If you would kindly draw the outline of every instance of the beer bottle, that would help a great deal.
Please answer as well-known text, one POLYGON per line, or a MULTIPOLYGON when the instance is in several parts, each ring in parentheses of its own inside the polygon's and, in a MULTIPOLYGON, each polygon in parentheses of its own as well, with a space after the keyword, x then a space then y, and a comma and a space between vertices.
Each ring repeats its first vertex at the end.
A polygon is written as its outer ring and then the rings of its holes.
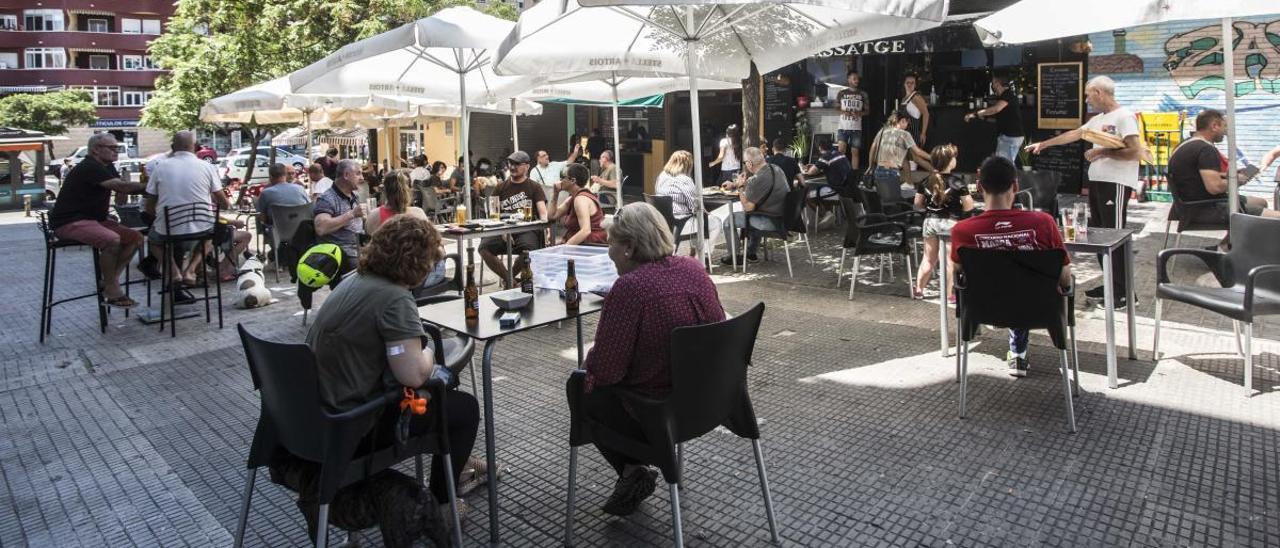
POLYGON ((473 322, 478 321, 479 313, 479 292, 475 281, 474 272, 473 254, 471 249, 468 249, 468 260, 466 280, 466 284, 464 290, 464 304, 465 318, 467 322, 473 322))
POLYGON ((518 276, 521 292, 529 294, 534 293, 534 277, 531 268, 529 255, 527 251, 523 251, 520 256, 521 266, 518 276))
POLYGON ((581 296, 579 290, 578 281, 575 274, 575 260, 569 259, 567 265, 567 274, 564 291, 566 310, 572 313, 577 311, 579 307, 581 296))

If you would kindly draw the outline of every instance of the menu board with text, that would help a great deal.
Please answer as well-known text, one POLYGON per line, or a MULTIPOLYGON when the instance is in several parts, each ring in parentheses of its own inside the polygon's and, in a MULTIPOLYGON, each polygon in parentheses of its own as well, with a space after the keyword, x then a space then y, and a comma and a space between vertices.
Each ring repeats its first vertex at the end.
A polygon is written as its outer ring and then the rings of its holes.
POLYGON ((1075 129, 1081 125, 1084 112, 1083 64, 1079 62, 1064 62, 1060 63, 1042 63, 1037 65, 1038 96, 1037 105, 1037 128, 1042 129, 1075 129))

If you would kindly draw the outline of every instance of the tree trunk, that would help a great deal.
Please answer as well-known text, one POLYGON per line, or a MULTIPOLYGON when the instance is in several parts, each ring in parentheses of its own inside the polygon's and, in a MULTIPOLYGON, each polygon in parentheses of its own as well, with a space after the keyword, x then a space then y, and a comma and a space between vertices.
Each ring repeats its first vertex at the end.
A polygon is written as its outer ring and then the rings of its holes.
POLYGON ((250 130, 251 146, 249 152, 248 162, 245 174, 241 182, 242 188, 247 188, 253 177, 256 162, 257 152, 257 142, 261 139, 262 131, 258 126, 250 130))
POLYGON ((743 129, 742 133, 743 147, 760 147, 762 142, 761 95, 761 81, 759 73, 754 61, 750 65, 750 76, 742 81, 742 111, 743 129))

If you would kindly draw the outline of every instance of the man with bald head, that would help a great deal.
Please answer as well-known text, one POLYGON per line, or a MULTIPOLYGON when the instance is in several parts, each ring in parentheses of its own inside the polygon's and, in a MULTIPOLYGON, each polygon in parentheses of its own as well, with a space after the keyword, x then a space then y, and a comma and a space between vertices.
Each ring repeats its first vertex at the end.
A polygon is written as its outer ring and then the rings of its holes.
MULTIPOLYGON (((199 159, 195 154, 195 137, 192 131, 180 131, 174 134, 172 141, 172 152, 168 157, 154 165, 147 187, 146 211, 155 217, 149 236, 152 242, 152 252, 158 256, 162 253, 161 244, 171 234, 175 236, 202 232, 212 229, 206 218, 189 218, 166 220, 165 208, 175 208, 193 203, 206 205, 211 212, 215 203, 223 209, 229 208, 229 201, 222 191, 220 177, 215 166, 199 159)), ((189 284, 195 284, 194 268, 188 268, 186 273, 181 272, 174 262, 168 266, 174 271, 174 279, 189 284)), ((178 302, 189 300, 189 296, 176 291, 178 302)))

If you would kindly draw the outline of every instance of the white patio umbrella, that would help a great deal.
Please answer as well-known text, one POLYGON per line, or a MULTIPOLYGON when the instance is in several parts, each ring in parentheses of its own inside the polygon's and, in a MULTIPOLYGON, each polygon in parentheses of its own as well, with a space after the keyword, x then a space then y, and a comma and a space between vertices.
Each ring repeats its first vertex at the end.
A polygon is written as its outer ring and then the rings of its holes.
MULTIPOLYGON (((616 75, 660 77, 689 76, 695 160, 695 180, 701 185, 702 167, 700 119, 698 96, 700 78, 737 82, 749 76, 752 61, 762 73, 777 69, 826 48, 883 37, 916 32, 939 25, 946 17, 948 0, 815 0, 795 2, 756 2, 737 0, 562 0, 541 2, 524 13, 516 30, 503 46, 499 70, 503 74, 573 75, 579 78, 595 74, 597 80, 616 75)), ((698 217, 700 239, 702 219, 698 217)))
MULTIPOLYGON (((514 27, 514 23, 486 15, 465 6, 442 10, 434 15, 344 47, 317 62, 288 75, 293 91, 303 93, 389 95, 454 103, 460 106, 462 155, 468 158, 469 122, 468 110, 472 107, 507 103, 520 92, 537 84, 537 79, 529 77, 501 77, 494 74, 490 65, 491 53, 514 27)), ((464 177, 470 181, 469 164, 463 162, 464 177)), ((475 210, 468 207, 469 215, 475 210)))
MULTIPOLYGON (((1280 13, 1280 5, 1274 0, 1075 0, 1071 2, 1056 0, 1023 0, 1014 5, 974 22, 980 34, 985 33, 984 40, 1011 44, 1030 42, 1164 22, 1209 19, 1222 19, 1222 54, 1225 82, 1224 90, 1228 120, 1228 147, 1229 165, 1235 166, 1237 162, 1235 111, 1234 65, 1237 61, 1234 46, 1234 37, 1232 18, 1280 13)), ((1238 183, 1235 169, 1228 169, 1230 211, 1238 210, 1238 183)), ((1117 207, 1117 227, 1121 213, 1117 207)))

